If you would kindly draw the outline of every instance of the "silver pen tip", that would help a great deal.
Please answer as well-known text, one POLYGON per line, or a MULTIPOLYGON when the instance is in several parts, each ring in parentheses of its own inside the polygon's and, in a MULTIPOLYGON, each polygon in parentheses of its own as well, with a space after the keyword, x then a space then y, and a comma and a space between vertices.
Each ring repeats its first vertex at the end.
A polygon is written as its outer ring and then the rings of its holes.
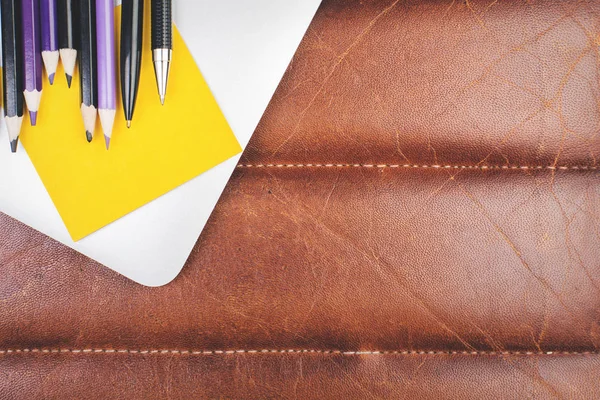
POLYGON ((155 72, 158 91, 159 96, 162 104, 164 105, 167 90, 167 86, 169 75, 171 57, 172 51, 168 49, 154 49, 153 52, 153 61, 155 72))

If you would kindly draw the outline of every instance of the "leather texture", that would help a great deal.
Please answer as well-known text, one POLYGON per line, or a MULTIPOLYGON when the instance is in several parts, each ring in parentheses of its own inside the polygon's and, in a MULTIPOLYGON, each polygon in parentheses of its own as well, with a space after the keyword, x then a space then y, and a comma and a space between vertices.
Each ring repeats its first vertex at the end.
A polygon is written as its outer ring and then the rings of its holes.
POLYGON ((599 85, 600 3, 596 1, 390 1, 324 0, 237 169, 180 277, 164 288, 143 288, 4 215, 0 222, 0 398, 106 399, 111 398, 373 398, 446 399, 600 398, 600 165, 600 89, 599 85))

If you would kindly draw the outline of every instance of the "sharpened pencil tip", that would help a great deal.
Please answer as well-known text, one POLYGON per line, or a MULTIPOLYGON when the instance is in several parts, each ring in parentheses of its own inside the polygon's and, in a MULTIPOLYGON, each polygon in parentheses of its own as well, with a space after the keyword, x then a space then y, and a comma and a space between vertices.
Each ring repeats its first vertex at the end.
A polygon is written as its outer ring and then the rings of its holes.
POLYGON ((12 153, 16 153, 17 151, 18 142, 18 138, 10 142, 11 150, 12 153))
POLYGON ((127 128, 130 128, 131 126, 131 120, 127 120, 126 122, 127 124, 127 128))
POLYGON ((161 105, 165 106, 164 105, 165 103, 165 97, 163 96, 160 97, 161 105))
POLYGON ((66 76, 67 83, 69 88, 71 87, 72 81, 72 76, 68 74, 65 74, 66 76))
POLYGON ((109 137, 105 136, 105 139, 106 149, 109 150, 110 144, 111 139, 109 137))
POLYGON ((37 122, 37 111, 30 111, 29 114, 30 116, 31 126, 36 126, 37 122))
POLYGON ((93 139, 93 136, 91 132, 90 131, 86 131, 86 138, 89 144, 90 143, 91 143, 93 139))
POLYGON ((53 85, 54 84, 55 74, 53 73, 48 76, 48 78, 50 85, 53 85))

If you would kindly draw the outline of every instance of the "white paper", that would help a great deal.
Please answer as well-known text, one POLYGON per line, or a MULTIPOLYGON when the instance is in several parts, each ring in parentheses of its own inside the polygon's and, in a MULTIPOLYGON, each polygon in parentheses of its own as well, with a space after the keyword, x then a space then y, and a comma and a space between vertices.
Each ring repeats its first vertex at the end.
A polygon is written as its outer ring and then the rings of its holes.
MULTIPOLYGON (((152 286, 165 285, 179 274, 239 159, 235 157, 76 243, 72 241, 57 211, 22 146, 16 155, 10 154, 6 130, 4 126, 0 130, 0 211, 9 215, 143 285, 152 286)), ((246 146, 310 22, 321 0, 175 0, 174 5, 175 21, 196 61, 242 147, 246 146)))

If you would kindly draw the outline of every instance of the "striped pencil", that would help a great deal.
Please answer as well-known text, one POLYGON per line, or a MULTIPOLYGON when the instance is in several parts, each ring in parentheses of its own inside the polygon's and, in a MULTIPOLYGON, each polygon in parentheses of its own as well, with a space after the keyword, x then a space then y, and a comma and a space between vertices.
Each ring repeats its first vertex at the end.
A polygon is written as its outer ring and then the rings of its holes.
POLYGON ((42 92, 42 66, 40 24, 40 12, 38 0, 21 0, 22 22, 23 55, 24 59, 24 96, 30 117, 31 125, 35 126, 37 122, 37 115, 40 103, 42 92))
POLYGON ((97 50, 98 76, 98 111, 105 138, 106 148, 109 149, 116 111, 116 61, 115 44, 114 21, 114 4, 113 0, 96 0, 96 28, 97 50))
POLYGON ((0 16, 2 28, 3 90, 3 105, 9 140, 12 153, 16 152, 23 119, 23 77, 22 75, 23 65, 21 35, 18 26, 21 20, 21 6, 19 0, 1 0, 0 16))
POLYGON ((42 33, 42 57, 48 78, 51 85, 54 83, 54 79, 59 60, 58 34, 57 17, 57 7, 56 0, 40 0, 41 21, 42 33))

